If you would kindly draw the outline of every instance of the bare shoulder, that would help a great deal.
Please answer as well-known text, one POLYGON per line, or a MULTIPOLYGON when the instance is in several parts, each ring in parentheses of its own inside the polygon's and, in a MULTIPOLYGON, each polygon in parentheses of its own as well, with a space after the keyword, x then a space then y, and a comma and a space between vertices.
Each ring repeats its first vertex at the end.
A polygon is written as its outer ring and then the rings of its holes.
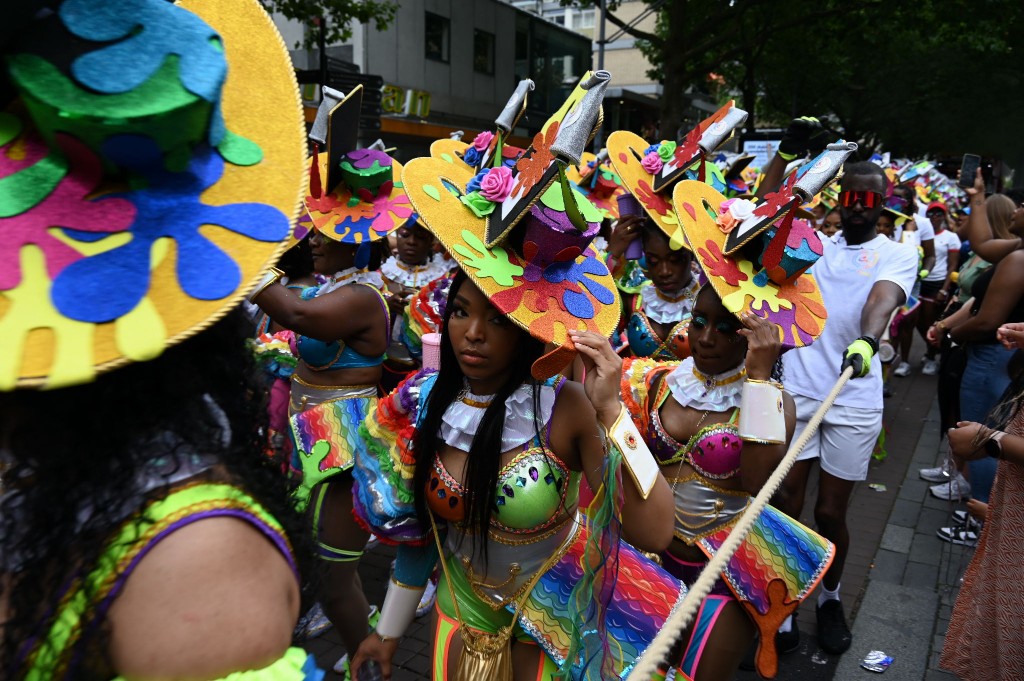
POLYGON ((217 678, 235 671, 263 668, 280 657, 289 647, 299 608, 299 589, 294 573, 278 549, 254 526, 236 518, 218 517, 201 520, 175 531, 150 550, 130 576, 107 616, 110 629, 109 653, 116 672, 128 677, 187 678, 217 678))

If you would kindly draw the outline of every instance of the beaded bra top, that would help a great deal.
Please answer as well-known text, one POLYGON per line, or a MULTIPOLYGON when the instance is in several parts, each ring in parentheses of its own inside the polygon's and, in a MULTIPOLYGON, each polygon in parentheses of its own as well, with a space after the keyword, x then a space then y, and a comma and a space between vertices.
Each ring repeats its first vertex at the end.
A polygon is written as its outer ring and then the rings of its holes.
POLYGON ((660 409, 671 392, 670 387, 663 382, 659 389, 651 411, 646 441, 651 445, 651 450, 661 466, 684 462, 692 466, 697 473, 709 479, 727 479, 737 476, 740 470, 742 443, 736 425, 739 413, 738 407, 733 409, 728 422, 710 424, 699 429, 685 444, 679 442, 666 431, 661 422, 660 409))
MULTIPOLYGON (((540 435, 535 435, 532 440, 521 445, 521 450, 499 470, 490 524, 493 529, 514 534, 533 534, 549 529, 565 516, 563 509, 570 510, 575 508, 577 503, 580 473, 570 470, 566 464, 552 452, 550 445, 550 431, 553 421, 549 417, 542 444, 540 435)), ((427 481, 426 498, 428 506, 437 516, 454 523, 465 522, 465 500, 468 489, 452 476, 442 461, 439 454, 435 454, 433 468, 427 481)), ((556 390, 562 386, 563 378, 557 385, 556 390)))

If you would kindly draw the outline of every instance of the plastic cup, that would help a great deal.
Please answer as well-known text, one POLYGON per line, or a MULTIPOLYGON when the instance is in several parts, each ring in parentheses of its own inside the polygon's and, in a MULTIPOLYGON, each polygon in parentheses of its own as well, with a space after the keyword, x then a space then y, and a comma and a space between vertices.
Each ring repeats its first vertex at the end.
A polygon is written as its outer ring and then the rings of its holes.
POLYGON ((438 333, 428 333, 423 335, 421 339, 423 352, 422 357, 423 368, 428 369, 439 369, 440 361, 440 347, 441 335, 438 333))

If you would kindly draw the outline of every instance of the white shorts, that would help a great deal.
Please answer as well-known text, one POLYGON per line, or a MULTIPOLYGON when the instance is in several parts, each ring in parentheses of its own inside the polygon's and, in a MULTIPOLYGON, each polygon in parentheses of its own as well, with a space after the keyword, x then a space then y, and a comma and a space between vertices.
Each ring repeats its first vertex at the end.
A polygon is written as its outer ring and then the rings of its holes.
MULTIPOLYGON (((883 411, 834 405, 826 414, 820 426, 798 456, 796 460, 820 459, 821 469, 838 478, 851 481, 866 480, 870 459, 882 426, 883 411)), ((799 437, 820 405, 820 401, 798 395, 792 395, 795 403, 797 419, 794 438, 799 437)))

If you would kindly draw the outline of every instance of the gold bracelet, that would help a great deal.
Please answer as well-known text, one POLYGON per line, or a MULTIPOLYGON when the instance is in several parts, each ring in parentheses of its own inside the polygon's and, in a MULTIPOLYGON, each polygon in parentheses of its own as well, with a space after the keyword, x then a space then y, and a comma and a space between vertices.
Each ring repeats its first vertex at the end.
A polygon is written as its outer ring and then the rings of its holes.
POLYGON ((387 636, 376 631, 374 632, 382 644, 385 644, 390 641, 396 641, 400 639, 400 637, 387 636))
POLYGON ((752 379, 748 377, 744 381, 748 383, 759 384, 771 385, 775 387, 780 390, 784 390, 784 387, 782 383, 771 379, 767 380, 752 379))
POLYGON ((247 301, 251 303, 265 290, 279 281, 284 274, 283 271, 275 267, 271 267, 261 280, 256 289, 247 297, 247 301))

